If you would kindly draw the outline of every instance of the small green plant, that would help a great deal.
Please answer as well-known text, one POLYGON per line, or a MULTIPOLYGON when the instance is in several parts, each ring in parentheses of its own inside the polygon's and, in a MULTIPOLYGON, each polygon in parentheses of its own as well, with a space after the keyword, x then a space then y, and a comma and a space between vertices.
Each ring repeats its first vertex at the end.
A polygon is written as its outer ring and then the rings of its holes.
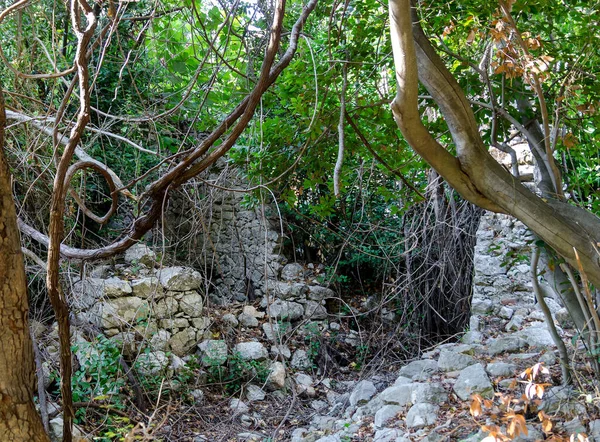
POLYGON ((227 393, 234 394, 240 391, 244 383, 254 380, 260 384, 265 383, 269 374, 269 369, 266 363, 253 360, 248 361, 241 358, 239 353, 234 353, 229 356, 225 365, 214 365, 208 367, 208 381, 211 383, 222 384, 227 393))
POLYGON ((319 329, 319 325, 314 322, 310 322, 305 325, 305 334, 304 338, 307 345, 307 355, 310 359, 314 366, 319 354, 321 347, 321 342, 320 337, 321 333, 319 329))
MULTIPOLYGON (((74 374, 72 379, 73 399, 76 403, 93 400, 103 400, 109 402, 117 408, 123 408, 124 404, 119 394, 125 382, 121 372, 120 357, 120 350, 117 343, 100 334, 95 342, 82 342, 75 345, 71 348, 78 356, 81 366, 74 374)), ((86 409, 79 409, 75 415, 79 418, 83 418, 86 409)))

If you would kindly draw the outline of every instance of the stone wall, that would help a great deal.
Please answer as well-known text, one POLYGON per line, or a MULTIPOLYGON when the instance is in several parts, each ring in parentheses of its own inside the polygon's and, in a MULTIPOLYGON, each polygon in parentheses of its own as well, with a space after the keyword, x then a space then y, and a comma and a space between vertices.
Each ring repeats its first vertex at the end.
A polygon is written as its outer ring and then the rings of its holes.
POLYGON ((200 188, 190 185, 173 198, 170 203, 167 217, 166 232, 173 253, 178 254, 185 263, 204 270, 209 279, 214 283, 211 300, 221 303, 231 300, 241 301, 261 296, 264 292, 267 280, 276 278, 287 260, 281 253, 283 240, 280 219, 275 208, 267 204, 252 204, 252 197, 243 192, 229 191, 225 189, 244 189, 249 186, 237 170, 228 167, 224 161, 220 161, 211 171, 200 188), (202 196, 193 198, 199 192, 202 196))

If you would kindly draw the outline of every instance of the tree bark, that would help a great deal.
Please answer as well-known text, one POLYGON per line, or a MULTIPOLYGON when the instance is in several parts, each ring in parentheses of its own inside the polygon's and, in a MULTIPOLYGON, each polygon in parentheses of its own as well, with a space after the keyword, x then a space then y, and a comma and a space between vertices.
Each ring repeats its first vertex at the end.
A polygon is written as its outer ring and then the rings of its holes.
POLYGON ((0 332, 0 441, 15 442, 50 442, 33 402, 34 382, 34 366, 33 349, 28 327, 28 303, 26 279, 15 208, 12 193, 9 169, 4 156, 4 140, 5 116, 2 90, 0 87, 0 332))
POLYGON ((411 0, 390 0, 390 27, 398 87, 396 97, 392 104, 392 111, 399 127, 411 147, 431 165, 466 199, 488 210, 510 214, 520 220, 563 257, 568 262, 576 268, 581 264, 589 278, 596 286, 600 286, 600 256, 596 249, 596 244, 600 243, 600 220, 589 212, 555 199, 542 199, 530 191, 495 161, 488 152, 479 134, 479 129, 466 96, 424 34, 416 17, 411 14, 411 0), (432 137, 421 121, 418 109, 418 79, 423 83, 443 114, 456 146, 456 158, 452 155, 432 137))

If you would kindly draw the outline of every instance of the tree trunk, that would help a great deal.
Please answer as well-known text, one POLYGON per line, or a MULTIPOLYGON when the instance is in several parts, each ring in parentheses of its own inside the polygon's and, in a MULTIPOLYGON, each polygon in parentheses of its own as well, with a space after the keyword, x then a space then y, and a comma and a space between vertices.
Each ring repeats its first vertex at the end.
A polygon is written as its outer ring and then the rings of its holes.
POLYGON ((3 153, 5 119, 2 92, 0 88, 0 332, 0 440, 10 442, 49 441, 33 402, 34 380, 34 368, 33 349, 28 328, 28 303, 25 273, 8 166, 3 153))

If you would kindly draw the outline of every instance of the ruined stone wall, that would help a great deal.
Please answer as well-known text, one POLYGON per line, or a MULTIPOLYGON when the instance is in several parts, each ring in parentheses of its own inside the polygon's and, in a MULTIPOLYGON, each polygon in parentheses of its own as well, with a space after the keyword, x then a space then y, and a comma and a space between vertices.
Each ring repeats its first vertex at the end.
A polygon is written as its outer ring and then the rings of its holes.
POLYGON ((211 290, 211 301, 219 303, 235 300, 240 301, 264 295, 266 281, 276 279, 281 269, 287 260, 281 253, 283 239, 280 219, 276 209, 270 205, 261 203, 246 193, 225 189, 245 189, 249 186, 238 170, 231 168, 222 160, 209 173, 202 184, 191 184, 180 191, 170 202, 164 227, 170 246, 169 254, 178 256, 180 262, 202 270, 214 284, 211 290))

